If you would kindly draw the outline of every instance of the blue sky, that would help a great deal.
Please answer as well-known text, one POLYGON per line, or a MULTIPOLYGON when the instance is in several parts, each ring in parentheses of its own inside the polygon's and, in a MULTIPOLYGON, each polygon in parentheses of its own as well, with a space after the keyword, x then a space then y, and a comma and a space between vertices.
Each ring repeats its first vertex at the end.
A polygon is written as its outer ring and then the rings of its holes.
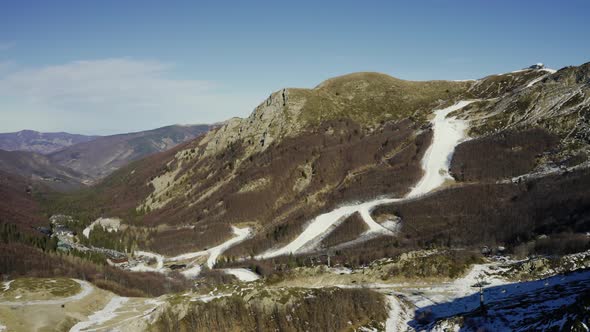
POLYGON ((560 1, 259 1, 4 1, 0 2, 0 132, 28 129, 96 134, 107 134, 148 129, 175 123, 207 123, 224 120, 233 116, 246 116, 273 91, 286 87, 312 87, 329 77, 357 71, 376 71, 411 80, 480 78, 488 74, 511 71, 540 61, 555 69, 590 61, 590 25, 586 14, 590 12, 590 0, 560 1))

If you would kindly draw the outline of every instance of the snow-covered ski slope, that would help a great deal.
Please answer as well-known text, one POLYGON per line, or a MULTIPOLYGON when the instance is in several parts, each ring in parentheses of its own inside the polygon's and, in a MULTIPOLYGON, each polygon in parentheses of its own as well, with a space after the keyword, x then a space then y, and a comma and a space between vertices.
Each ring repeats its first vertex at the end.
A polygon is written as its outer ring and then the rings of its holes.
POLYGON ((405 198, 379 198, 371 201, 342 206, 327 213, 322 214, 313 219, 299 236, 284 247, 272 250, 257 256, 256 259, 264 259, 299 252, 311 243, 315 242, 331 230, 340 222, 358 211, 369 228, 368 233, 392 234, 392 231, 375 222, 371 216, 371 211, 377 206, 407 199, 414 198, 427 193, 442 185, 445 181, 453 179, 449 174, 449 166, 455 147, 464 139, 467 126, 466 121, 447 117, 449 113, 464 107, 474 101, 461 101, 451 106, 443 109, 435 110, 435 118, 431 121, 434 133, 432 143, 423 157, 421 165, 425 173, 418 183, 405 198))
MULTIPOLYGON (((209 269, 213 268, 218 258, 224 251, 248 238, 252 232, 250 228, 239 228, 232 225, 233 237, 219 245, 209 249, 196 252, 187 253, 172 257, 165 257, 162 255, 155 253, 143 251, 135 251, 134 256, 141 256, 155 259, 157 263, 155 267, 148 266, 143 263, 141 263, 129 269, 132 271, 139 272, 156 272, 165 273, 167 270, 164 265, 165 262, 173 262, 189 260, 204 256, 208 256, 206 265, 209 269)), ((188 264, 187 269, 181 272, 186 278, 196 278, 200 273, 202 268, 203 267, 193 262, 188 264)))

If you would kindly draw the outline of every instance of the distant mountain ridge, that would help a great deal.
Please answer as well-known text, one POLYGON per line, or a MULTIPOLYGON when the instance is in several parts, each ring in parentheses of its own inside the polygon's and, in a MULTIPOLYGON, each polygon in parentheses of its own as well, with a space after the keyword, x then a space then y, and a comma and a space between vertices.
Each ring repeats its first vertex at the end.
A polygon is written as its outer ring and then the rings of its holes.
POLYGON ((99 137, 100 136, 92 136, 76 134, 72 134, 64 132, 55 132, 47 133, 30 130, 21 130, 21 131, 10 133, 0 133, 0 149, 7 151, 22 151, 33 152, 43 154, 47 154, 55 152, 76 144, 91 141, 99 137))
POLYGON ((0 171, 15 175, 21 177, 26 180, 44 184, 51 188, 58 190, 68 190, 81 188, 84 183, 88 183, 89 179, 75 171, 52 162, 47 156, 38 153, 23 151, 8 151, 0 150, 0 171))
POLYGON ((174 125, 146 131, 106 136, 93 136, 75 135, 64 133, 41 133, 27 130, 16 133, 2 134, 7 150, 0 148, 0 171, 16 175, 33 182, 40 183, 59 191, 67 191, 91 184, 99 180, 132 161, 166 150, 186 141, 191 140, 210 129, 210 125, 174 125), (81 141, 76 144, 64 146, 75 141, 81 141), (46 152, 55 149, 50 153, 46 152))
POLYGON ((165 151, 183 142, 191 140, 211 129, 209 125, 172 125, 151 130, 145 131, 100 137, 91 141, 76 144, 48 155, 49 159, 56 164, 69 168, 94 180, 100 179, 132 161, 154 153, 165 151))

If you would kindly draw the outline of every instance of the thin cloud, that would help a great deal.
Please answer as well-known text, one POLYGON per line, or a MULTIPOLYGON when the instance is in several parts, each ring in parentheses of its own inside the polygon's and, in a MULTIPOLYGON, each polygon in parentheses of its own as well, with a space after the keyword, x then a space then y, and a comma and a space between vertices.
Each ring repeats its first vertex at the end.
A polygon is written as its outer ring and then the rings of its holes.
MULTIPOLYGON (((77 125, 82 130, 92 130, 91 124, 98 128, 110 128, 114 131, 135 130, 161 124, 196 122, 210 122, 219 121, 244 111, 244 107, 253 106, 251 99, 247 101, 241 96, 224 94, 219 91, 221 87, 216 83, 204 80, 171 79, 173 65, 156 61, 147 61, 122 58, 88 61, 78 61, 60 65, 18 70, 0 77, 0 96, 12 100, 11 111, 18 108, 19 112, 8 112, 7 105, 0 104, 0 111, 14 124, 23 123, 22 127, 31 127, 35 120, 31 114, 59 114, 63 123, 68 123, 67 128, 77 125), (92 119, 100 123, 88 124, 86 119, 92 119)), ((9 128, 0 128, 3 132, 9 128)))
POLYGON ((9 42, 0 42, 0 51, 5 51, 11 49, 15 46, 15 43, 9 42))

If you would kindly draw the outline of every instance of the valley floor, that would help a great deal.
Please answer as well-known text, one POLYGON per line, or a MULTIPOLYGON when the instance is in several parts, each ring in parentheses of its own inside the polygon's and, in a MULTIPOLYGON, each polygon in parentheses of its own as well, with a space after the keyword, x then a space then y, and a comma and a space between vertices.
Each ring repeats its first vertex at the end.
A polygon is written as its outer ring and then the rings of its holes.
POLYGON ((389 309, 387 320, 360 330, 411 331, 427 331, 445 328, 455 331, 470 330, 466 322, 479 326, 485 326, 491 330, 543 330, 552 327, 560 330, 576 313, 572 311, 559 312, 575 304, 581 294, 590 294, 590 251, 568 256, 563 260, 576 268, 572 271, 559 271, 553 268, 542 268, 538 274, 528 274, 531 266, 542 266, 539 259, 516 261, 505 258, 494 258, 485 263, 472 265, 465 275, 453 280, 414 279, 396 283, 395 279, 378 282, 378 278, 371 278, 371 271, 379 267, 373 266, 358 270, 330 269, 324 267, 314 271, 303 269, 301 274, 286 279, 278 284, 268 284, 264 281, 255 281, 224 286, 206 293, 194 292, 166 295, 156 298, 126 298, 98 289, 84 281, 65 279, 29 279, 6 282, 0 294, 0 325, 6 331, 42 331, 52 327, 65 331, 144 331, 157 320, 166 308, 196 301, 207 302, 234 295, 245 297, 265 289, 287 294, 291 286, 299 289, 306 273, 316 274, 323 283, 307 286, 314 288, 358 288, 369 289, 382 293, 386 296, 389 309), (480 314, 478 289, 474 286, 479 282, 485 282, 484 291, 486 314, 480 314), (507 277, 521 274, 527 280, 517 281, 507 277), (558 317, 549 317, 549 312, 558 317))

